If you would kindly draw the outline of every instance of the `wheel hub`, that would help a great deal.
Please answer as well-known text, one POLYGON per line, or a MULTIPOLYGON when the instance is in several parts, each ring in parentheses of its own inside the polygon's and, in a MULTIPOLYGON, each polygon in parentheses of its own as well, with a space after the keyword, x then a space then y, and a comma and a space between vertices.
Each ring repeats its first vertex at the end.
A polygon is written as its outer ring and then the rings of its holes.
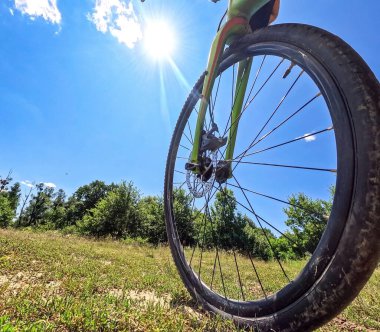
POLYGON ((231 167, 231 163, 228 161, 223 160, 219 160, 217 163, 215 174, 215 180, 220 184, 225 183, 232 175, 231 167))
POLYGON ((188 188, 193 195, 198 198, 205 196, 211 189, 215 180, 216 172, 218 172, 218 177, 217 182, 222 183, 228 179, 229 169, 221 160, 217 163, 217 151, 227 143, 227 137, 218 137, 213 133, 218 132, 218 126, 214 122, 208 132, 203 129, 200 143, 198 163, 194 163, 190 162, 186 163, 185 168, 187 172, 186 175, 186 180, 188 188))
POLYGON ((199 198, 205 196, 212 188, 215 180, 216 162, 216 152, 206 151, 200 159, 200 163, 196 165, 191 163, 187 163, 185 167, 187 172, 186 173, 186 182, 189 190, 193 195, 194 197, 199 198), (195 168, 198 170, 195 173, 195 168))

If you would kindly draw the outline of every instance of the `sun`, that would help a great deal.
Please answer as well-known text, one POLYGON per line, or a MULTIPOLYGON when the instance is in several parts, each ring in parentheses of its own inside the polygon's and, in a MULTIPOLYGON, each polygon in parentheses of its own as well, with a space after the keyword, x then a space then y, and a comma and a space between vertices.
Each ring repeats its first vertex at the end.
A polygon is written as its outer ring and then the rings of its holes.
POLYGON ((153 21, 149 21, 146 25, 144 32, 144 48, 146 53, 155 60, 161 61, 170 57, 174 51, 176 43, 174 32, 167 22, 163 20, 157 20, 153 21))

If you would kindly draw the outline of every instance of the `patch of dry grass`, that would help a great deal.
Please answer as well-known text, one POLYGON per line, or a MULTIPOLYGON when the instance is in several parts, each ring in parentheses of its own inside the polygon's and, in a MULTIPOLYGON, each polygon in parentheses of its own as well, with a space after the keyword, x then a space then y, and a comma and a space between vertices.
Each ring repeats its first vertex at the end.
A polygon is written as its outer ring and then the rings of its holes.
MULTIPOLYGON (((179 277, 167 247, 154 247, 127 244, 113 241, 98 241, 70 236, 63 236, 57 233, 35 233, 27 231, 0 230, 0 331, 72 331, 76 330, 97 331, 236 331, 237 329, 232 323, 210 315, 201 311, 187 293, 179 277)), ((359 297, 340 316, 320 331, 359 331, 380 329, 379 314, 379 298, 380 272, 378 268, 359 297)), ((275 291, 283 283, 272 270, 273 263, 255 262, 263 275, 268 293, 275 291)), ((243 257, 238 257, 242 279, 246 282, 245 289, 249 294, 259 294, 261 290, 254 282, 249 283, 245 267, 246 262, 243 257)), ((205 271, 212 269, 214 258, 213 253, 207 252, 203 255, 205 271)), ((290 262, 287 267, 289 274, 293 274, 301 268, 303 262, 290 262)), ((224 265, 228 271, 230 264, 234 264, 230 254, 224 254, 224 265)), ((238 292, 240 288, 230 287, 231 294, 238 292)))

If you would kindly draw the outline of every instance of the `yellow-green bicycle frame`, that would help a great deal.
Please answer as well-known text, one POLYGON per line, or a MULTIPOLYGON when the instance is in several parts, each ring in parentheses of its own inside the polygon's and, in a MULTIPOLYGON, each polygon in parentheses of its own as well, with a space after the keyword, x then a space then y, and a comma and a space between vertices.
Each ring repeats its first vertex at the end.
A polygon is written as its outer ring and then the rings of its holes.
MULTIPOLYGON (((271 0, 229 0, 227 15, 227 21, 218 32, 212 44, 209 56, 207 70, 202 91, 201 101, 197 121, 194 137, 194 142, 191 154, 191 163, 195 165, 199 164, 199 150, 206 112, 209 104, 211 93, 215 80, 220 60, 226 44, 230 43, 235 39, 251 32, 249 21, 254 14, 271 0)), ((252 59, 246 59, 239 62, 235 93, 235 99, 231 113, 231 127, 229 131, 225 159, 228 163, 231 159, 232 161, 240 115, 242 108, 252 63, 252 59)), ((229 166, 229 177, 232 176, 231 166, 229 166)), ((200 171, 195 167, 194 172, 200 171)))

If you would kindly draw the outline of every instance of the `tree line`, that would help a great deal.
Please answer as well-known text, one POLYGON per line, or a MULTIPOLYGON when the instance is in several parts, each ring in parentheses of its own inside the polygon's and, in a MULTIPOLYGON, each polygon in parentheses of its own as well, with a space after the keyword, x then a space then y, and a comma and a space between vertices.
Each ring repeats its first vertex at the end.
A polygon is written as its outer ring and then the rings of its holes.
MULTIPOLYGON (((163 199, 162 195, 150 196, 142 196, 133 182, 109 183, 97 180, 78 188, 71 196, 67 197, 62 189, 57 190, 41 183, 34 185, 22 198, 20 183, 13 183, 11 177, 5 178, 0 178, 0 227, 33 228, 44 230, 59 230, 63 232, 98 237, 110 236, 116 239, 134 239, 155 245, 167 242, 163 199)), ((313 252, 325 227, 332 205, 331 201, 314 200, 303 194, 292 195, 289 199, 290 204, 285 210, 287 231, 275 235, 269 228, 263 227, 259 219, 255 222, 246 215, 238 211, 236 201, 232 191, 227 190, 218 192, 212 205, 207 211, 200 211, 193 206, 191 197, 182 189, 174 189, 173 211, 179 236, 184 245, 191 246, 198 245, 209 248, 219 247, 225 250, 237 250, 252 257, 264 259, 298 259, 313 252)))

